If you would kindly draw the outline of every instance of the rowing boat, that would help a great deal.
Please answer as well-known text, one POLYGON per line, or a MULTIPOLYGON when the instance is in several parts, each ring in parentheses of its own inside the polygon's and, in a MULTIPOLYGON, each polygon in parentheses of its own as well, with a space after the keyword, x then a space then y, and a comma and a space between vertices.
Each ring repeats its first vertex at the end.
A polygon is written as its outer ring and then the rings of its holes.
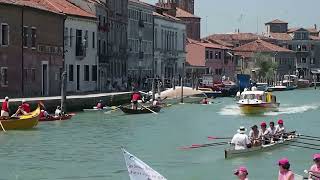
POLYGON ((226 149, 225 148, 224 154, 225 152, 225 159, 230 158, 242 156, 244 156, 251 153, 265 151, 273 149, 283 145, 285 145, 289 143, 297 140, 298 136, 299 135, 291 135, 286 139, 281 139, 278 141, 270 142, 272 143, 256 147, 252 147, 247 149, 239 150, 235 150, 234 147, 226 149))
MULTIPOLYGON (((2 125, 5 130, 20 130, 31 129, 37 126, 39 120, 40 112, 40 108, 39 106, 36 110, 26 115, 22 115, 18 117, 10 117, 9 119, 5 120, 1 120, 2 125)), ((0 128, 1 131, 4 129, 0 128)))
POLYGON ((156 112, 160 112, 161 108, 160 106, 151 106, 147 108, 143 108, 135 110, 127 107, 120 106, 119 108, 126 114, 141 114, 154 113, 152 112, 153 111, 156 112), (149 111, 151 110, 153 110, 152 111, 149 111), (147 109, 149 109, 151 109, 149 110, 147 109))
POLYGON ((94 107, 91 109, 83 109, 84 112, 104 112, 109 111, 114 109, 111 107, 106 107, 108 106, 104 107, 101 109, 94 107))
POLYGON ((55 116, 51 115, 46 117, 42 117, 38 120, 41 121, 52 121, 63 120, 67 120, 71 119, 74 115, 75 114, 65 114, 67 115, 59 116, 55 116))

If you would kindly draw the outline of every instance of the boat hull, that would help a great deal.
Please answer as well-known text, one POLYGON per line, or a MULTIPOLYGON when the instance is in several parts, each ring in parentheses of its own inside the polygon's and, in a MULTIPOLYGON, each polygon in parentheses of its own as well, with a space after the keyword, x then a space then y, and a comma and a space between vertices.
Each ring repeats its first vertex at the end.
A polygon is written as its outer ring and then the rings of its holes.
POLYGON ((143 114, 154 113, 151 111, 158 112, 160 112, 161 108, 160 106, 149 106, 151 107, 147 107, 152 110, 152 111, 149 110, 145 108, 136 110, 130 109, 132 108, 124 107, 118 107, 126 114, 143 114))
POLYGON ((267 145, 263 145, 258 147, 254 147, 242 150, 236 150, 233 148, 226 149, 224 152, 225 156, 225 160, 226 159, 237 157, 245 156, 253 153, 266 151, 271 150, 295 141, 297 140, 297 136, 296 135, 292 135, 294 136, 290 136, 288 139, 284 140, 281 140, 277 142, 273 142, 273 143, 267 145))
POLYGON ((278 109, 280 105, 280 103, 262 103, 260 104, 239 104, 239 106, 241 113, 246 114, 261 114, 267 112, 278 111, 278 109))
MULTIPOLYGON (((3 127, 6 131, 9 130, 22 130, 31 129, 37 126, 39 119, 40 113, 40 109, 39 106, 36 110, 27 115, 25 115, 15 118, 10 118, 7 120, 1 120, 3 127)), ((1 131, 4 129, 0 128, 0 132, 1 131)))
POLYGON ((39 121, 54 121, 65 120, 69 120, 74 116, 70 114, 68 114, 60 117, 55 116, 43 117, 39 118, 39 121))

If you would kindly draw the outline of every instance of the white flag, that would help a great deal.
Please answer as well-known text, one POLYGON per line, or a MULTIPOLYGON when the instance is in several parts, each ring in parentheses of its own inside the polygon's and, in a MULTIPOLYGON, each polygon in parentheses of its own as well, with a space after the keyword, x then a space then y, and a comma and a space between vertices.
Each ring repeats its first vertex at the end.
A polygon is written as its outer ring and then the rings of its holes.
POLYGON ((142 161, 133 155, 128 152, 124 149, 122 149, 123 153, 124 153, 124 157, 129 174, 130 180, 168 180, 156 171, 154 170, 142 161))

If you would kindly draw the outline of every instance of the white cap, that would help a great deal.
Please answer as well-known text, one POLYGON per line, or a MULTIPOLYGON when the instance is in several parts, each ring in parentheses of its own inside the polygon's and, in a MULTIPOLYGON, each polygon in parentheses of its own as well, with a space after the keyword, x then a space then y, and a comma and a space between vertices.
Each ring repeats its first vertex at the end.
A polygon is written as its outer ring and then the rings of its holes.
POLYGON ((10 98, 7 96, 6 95, 5 100, 8 100, 10 98))
POLYGON ((22 99, 22 103, 25 103, 27 101, 24 99, 22 99))

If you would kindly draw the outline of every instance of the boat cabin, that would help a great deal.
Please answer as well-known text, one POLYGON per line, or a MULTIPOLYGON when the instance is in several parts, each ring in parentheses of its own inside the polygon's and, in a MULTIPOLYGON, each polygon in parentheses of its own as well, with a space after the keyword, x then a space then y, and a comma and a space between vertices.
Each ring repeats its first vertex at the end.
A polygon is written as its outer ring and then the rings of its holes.
POLYGON ((258 91, 245 91, 241 93, 241 96, 239 102, 251 101, 255 101, 257 103, 276 103, 276 96, 272 95, 270 92, 258 91))

